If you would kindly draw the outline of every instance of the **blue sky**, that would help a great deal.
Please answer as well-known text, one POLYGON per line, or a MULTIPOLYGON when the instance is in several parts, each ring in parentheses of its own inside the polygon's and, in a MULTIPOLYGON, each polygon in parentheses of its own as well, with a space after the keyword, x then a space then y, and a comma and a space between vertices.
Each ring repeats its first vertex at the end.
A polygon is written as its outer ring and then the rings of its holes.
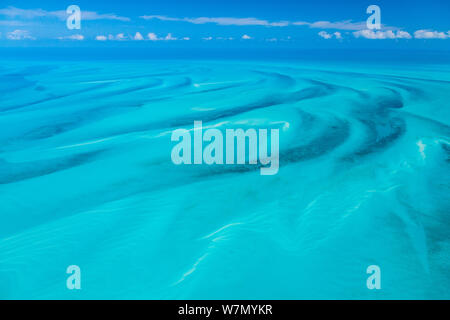
POLYGON ((190 0, 141 1, 137 0, 118 1, 80 0, 67 1, 55 0, 38 1, 34 0, 0 0, 0 46, 124 46, 157 46, 194 47, 198 46, 257 47, 334 48, 374 47, 383 48, 417 48, 450 49, 450 1, 434 0, 420 1, 384 0, 375 1, 355 0, 341 1, 331 0, 297 1, 279 0, 190 0), (65 9, 72 4, 78 5, 82 12, 82 26, 80 30, 67 30, 65 9), (381 8, 382 30, 368 30, 365 22, 369 16, 366 12, 367 7, 374 4, 381 8))

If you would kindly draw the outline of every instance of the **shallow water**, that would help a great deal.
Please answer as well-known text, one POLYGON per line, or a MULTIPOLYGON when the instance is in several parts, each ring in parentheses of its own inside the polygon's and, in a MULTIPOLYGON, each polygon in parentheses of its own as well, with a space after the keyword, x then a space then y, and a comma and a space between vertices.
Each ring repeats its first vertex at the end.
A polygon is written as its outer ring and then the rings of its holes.
POLYGON ((1 62, 0 75, 0 298, 63 299, 317 299, 367 299, 450 298, 450 169, 450 67, 441 65, 385 66, 303 63, 299 62, 177 61, 146 62, 1 62), (192 128, 195 119, 215 128, 276 128, 280 130, 280 170, 276 176, 261 176, 258 169, 247 167, 236 170, 227 166, 175 166, 171 161, 171 132, 178 128, 192 128), (82 291, 66 289, 66 267, 78 264, 82 273, 82 291), (371 265, 380 265, 382 290, 368 290, 366 268, 371 265))

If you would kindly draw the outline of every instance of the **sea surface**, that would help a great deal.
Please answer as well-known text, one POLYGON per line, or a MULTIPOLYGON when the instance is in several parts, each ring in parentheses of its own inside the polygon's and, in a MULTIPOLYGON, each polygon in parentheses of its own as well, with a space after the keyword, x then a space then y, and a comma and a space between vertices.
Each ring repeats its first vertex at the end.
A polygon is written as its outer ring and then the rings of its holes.
POLYGON ((374 63, 369 59, 356 62, 319 59, 260 60, 218 59, 71 60, 42 58, 16 60, 10 57, 0 62, 0 299, 450 299, 450 64, 437 60, 433 63, 414 60, 374 63), (203 121, 203 126, 219 128, 275 128, 280 130, 280 168, 277 175, 263 177, 257 168, 246 167, 195 165, 175 166, 171 160, 171 131, 180 128, 192 129, 194 120, 203 121), (68 290, 66 267, 77 264, 81 270, 81 290, 68 290), (381 290, 368 290, 366 269, 373 264, 381 269, 381 290))

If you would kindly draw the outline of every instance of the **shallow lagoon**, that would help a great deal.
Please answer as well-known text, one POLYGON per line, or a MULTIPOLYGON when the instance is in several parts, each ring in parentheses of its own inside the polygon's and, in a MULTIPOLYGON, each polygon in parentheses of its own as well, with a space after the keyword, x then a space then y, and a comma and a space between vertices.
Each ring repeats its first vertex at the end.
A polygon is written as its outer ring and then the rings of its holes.
POLYGON ((63 299, 119 298, 144 299, 383 299, 450 298, 449 176, 450 132, 450 67, 441 65, 377 66, 361 63, 352 65, 297 62, 144 60, 137 62, 55 62, 5 61, 0 64, 0 280, 0 298, 63 299), (192 128, 195 119, 215 128, 276 128, 280 130, 280 170, 276 176, 261 176, 257 170, 220 166, 175 166, 171 161, 171 131, 180 128, 192 128), (67 266, 79 265, 82 273, 82 291, 71 291, 66 288, 67 266), (368 290, 366 268, 371 265, 380 265, 382 290, 368 290))

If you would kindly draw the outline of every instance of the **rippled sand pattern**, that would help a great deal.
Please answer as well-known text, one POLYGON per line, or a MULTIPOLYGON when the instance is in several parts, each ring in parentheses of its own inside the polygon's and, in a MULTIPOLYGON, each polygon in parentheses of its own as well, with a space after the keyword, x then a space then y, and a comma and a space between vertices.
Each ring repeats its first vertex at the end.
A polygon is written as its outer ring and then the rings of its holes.
POLYGON ((1 63, 0 71, 0 298, 64 299, 125 298, 214 299, 218 298, 253 299, 353 298, 364 299, 421 298, 450 298, 450 72, 448 67, 386 68, 317 66, 305 64, 164 61, 133 63, 1 63), (261 176, 256 166, 174 166, 171 161, 171 131, 178 128, 192 128, 194 120, 202 120, 204 126, 219 128, 280 128, 280 172, 274 176, 261 176), (67 291, 65 270, 70 265, 79 265, 82 271, 82 291, 67 291), (367 290, 367 266, 379 264, 382 274, 382 291, 367 290))

